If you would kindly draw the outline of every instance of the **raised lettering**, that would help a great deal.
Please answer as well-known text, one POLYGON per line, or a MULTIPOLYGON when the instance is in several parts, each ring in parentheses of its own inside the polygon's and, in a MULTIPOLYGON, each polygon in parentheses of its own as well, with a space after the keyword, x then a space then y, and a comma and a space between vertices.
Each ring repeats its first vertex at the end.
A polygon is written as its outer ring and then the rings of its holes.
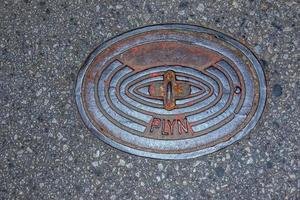
POLYGON ((177 134, 181 135, 185 133, 186 135, 189 131, 189 127, 188 122, 186 118, 182 119, 167 119, 153 118, 151 122, 150 129, 149 131, 152 133, 155 132, 160 132, 162 136, 163 135, 172 135, 177 134))
POLYGON ((175 119, 171 122, 170 120, 166 120, 168 121, 168 124, 170 128, 170 134, 173 135, 174 127, 176 120, 175 119))
POLYGON ((172 120, 167 119, 163 119, 162 122, 162 127, 161 134, 164 135, 173 135, 174 127, 176 121, 175 119, 171 121, 172 120))
POLYGON ((179 134, 183 134, 183 132, 186 133, 188 133, 188 125, 186 117, 185 119, 184 117, 183 122, 181 120, 177 120, 178 128, 178 132, 179 134))
POLYGON ((153 118, 152 123, 151 121, 151 125, 150 132, 152 133, 155 127, 156 128, 160 128, 161 124, 161 119, 157 118, 153 118))

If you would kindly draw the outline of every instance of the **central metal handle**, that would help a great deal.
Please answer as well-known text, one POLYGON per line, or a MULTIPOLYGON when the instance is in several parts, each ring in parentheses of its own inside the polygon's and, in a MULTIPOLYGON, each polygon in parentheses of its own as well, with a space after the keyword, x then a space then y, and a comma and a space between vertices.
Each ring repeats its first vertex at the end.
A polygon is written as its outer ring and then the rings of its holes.
POLYGON ((164 91, 166 91, 166 94, 164 96, 164 106, 166 110, 171 110, 175 108, 176 106, 175 99, 173 93, 173 89, 175 85, 176 87, 176 80, 175 76, 176 76, 174 72, 169 70, 170 71, 166 71, 164 75, 164 91))

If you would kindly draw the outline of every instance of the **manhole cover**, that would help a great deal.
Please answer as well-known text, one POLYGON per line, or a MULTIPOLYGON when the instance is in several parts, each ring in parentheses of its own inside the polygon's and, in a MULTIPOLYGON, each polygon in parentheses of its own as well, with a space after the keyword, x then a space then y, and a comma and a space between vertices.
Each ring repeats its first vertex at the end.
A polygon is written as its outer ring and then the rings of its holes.
POLYGON ((216 151, 240 139, 254 127, 263 112, 266 98, 266 86, 264 74, 261 66, 257 59, 247 47, 236 40, 217 31, 197 26, 172 24, 151 26, 138 29, 125 33, 106 42, 97 48, 89 57, 79 73, 76 88, 76 100, 81 115, 85 123, 100 139, 117 148, 137 155, 156 158, 169 159, 179 159, 195 157, 216 151))

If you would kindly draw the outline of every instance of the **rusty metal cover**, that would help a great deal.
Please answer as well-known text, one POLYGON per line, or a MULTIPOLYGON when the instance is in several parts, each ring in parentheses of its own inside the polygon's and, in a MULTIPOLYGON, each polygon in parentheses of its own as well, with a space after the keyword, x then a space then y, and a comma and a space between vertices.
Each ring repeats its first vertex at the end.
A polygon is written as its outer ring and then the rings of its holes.
POLYGON ((76 88, 76 99, 79 111, 86 125, 98 138, 119 149, 127 152, 142 156, 165 159, 179 159, 195 157, 213 152, 227 146, 240 139, 253 128, 262 114, 266 98, 266 88, 265 77, 261 65, 254 55, 247 47, 231 37, 217 31, 197 26, 177 24, 168 24, 145 27, 125 33, 102 44, 91 54, 80 71, 78 76, 76 88))

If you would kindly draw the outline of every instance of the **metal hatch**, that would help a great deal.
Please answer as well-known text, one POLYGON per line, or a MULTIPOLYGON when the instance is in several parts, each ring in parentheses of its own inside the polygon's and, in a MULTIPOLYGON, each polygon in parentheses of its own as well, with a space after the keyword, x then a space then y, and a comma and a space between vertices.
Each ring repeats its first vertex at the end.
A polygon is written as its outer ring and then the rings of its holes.
POLYGON ((78 108, 83 120, 89 129, 99 138, 105 142, 123 151, 142 156, 165 159, 180 159, 196 157, 216 151, 231 144, 240 139, 254 127, 263 112, 266 98, 266 88, 265 77, 261 66, 254 54, 244 45, 231 37, 217 31, 197 26, 178 24, 169 24, 144 27, 125 33, 102 44, 91 54, 79 72, 76 85, 76 100, 78 108))

